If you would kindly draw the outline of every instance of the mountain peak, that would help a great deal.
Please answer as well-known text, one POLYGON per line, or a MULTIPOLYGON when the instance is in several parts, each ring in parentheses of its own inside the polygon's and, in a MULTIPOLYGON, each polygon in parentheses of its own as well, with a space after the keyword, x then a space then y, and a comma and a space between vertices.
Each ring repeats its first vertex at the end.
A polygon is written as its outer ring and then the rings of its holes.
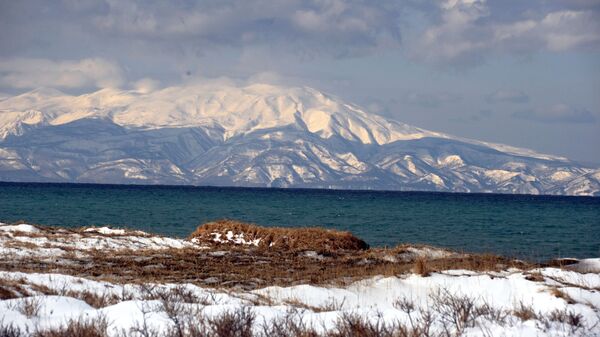
POLYGON ((197 184, 249 186, 276 186, 430 190, 470 192, 600 194, 600 178, 588 168, 578 166, 561 157, 539 154, 531 150, 461 138, 426 130, 369 113, 365 109, 309 87, 289 87, 261 84, 241 86, 225 83, 202 83, 160 89, 143 93, 131 90, 107 89, 76 96, 53 90, 39 89, 0 101, 0 180, 19 180, 197 184))
POLYGON ((32 90, 28 92, 21 95, 22 96, 26 95, 29 96, 47 97, 52 97, 63 96, 66 94, 61 91, 57 89, 49 87, 39 87, 37 88, 32 90))
POLYGON ((180 87, 171 87, 141 95, 133 92, 114 89, 104 89, 88 94, 77 96, 70 96, 57 91, 38 89, 11 99, 0 102, 0 109, 13 111, 36 110, 43 111, 53 125, 59 125, 83 118, 98 117, 107 117, 120 126, 141 128, 193 127, 216 125, 224 130, 225 139, 255 131, 287 126, 304 126, 310 132, 325 138, 337 137, 366 144, 385 144, 398 140, 416 139, 440 134, 431 132, 369 114, 359 107, 345 102, 338 98, 309 87, 285 87, 266 84, 255 84, 244 86, 198 84, 180 87))

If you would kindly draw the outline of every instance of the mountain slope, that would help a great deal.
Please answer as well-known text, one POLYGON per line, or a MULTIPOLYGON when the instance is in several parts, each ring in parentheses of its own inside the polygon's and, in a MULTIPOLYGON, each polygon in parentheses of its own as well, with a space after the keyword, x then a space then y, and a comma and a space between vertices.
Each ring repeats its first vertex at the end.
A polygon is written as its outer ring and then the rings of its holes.
POLYGON ((422 129, 366 113, 361 108, 310 88, 286 88, 267 85, 240 87, 221 85, 197 85, 182 87, 173 87, 150 93, 104 89, 87 95, 71 96, 51 89, 40 89, 0 100, 0 181, 50 181, 116 183, 174 184, 374 189, 589 195, 599 195, 600 189, 598 169, 579 166, 561 157, 539 154, 529 150, 465 139, 422 129))

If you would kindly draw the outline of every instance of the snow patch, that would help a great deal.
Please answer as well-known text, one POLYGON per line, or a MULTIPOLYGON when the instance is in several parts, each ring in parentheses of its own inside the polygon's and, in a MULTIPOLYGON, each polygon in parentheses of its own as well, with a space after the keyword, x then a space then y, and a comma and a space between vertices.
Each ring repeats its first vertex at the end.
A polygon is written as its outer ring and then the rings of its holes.
POLYGON ((146 249, 152 249, 159 250, 164 249, 203 248, 189 241, 173 238, 156 236, 140 231, 130 231, 122 229, 113 229, 106 227, 83 229, 83 233, 74 232, 61 229, 53 231, 38 228, 29 224, 9 225, 0 224, 0 254, 5 254, 17 256, 44 259, 49 259, 61 256, 75 250, 80 253, 97 250, 146 249))
POLYGON ((562 181, 570 178, 574 175, 570 172, 564 171, 555 171, 550 177, 552 180, 557 181, 562 181))
POLYGON ((27 224, 9 225, 1 223, 0 224, 0 231, 11 233, 9 232, 37 233, 40 231, 37 227, 27 224))
MULTIPOLYGON (((229 243, 245 245, 249 245, 258 246, 261 240, 260 238, 251 240, 246 240, 244 237, 244 233, 234 234, 234 231, 228 231, 223 239, 222 233, 211 233, 213 236, 213 242, 222 243, 229 243)), ((196 242, 199 241, 196 239, 192 239, 196 242)))
POLYGON ((438 165, 445 167, 459 167, 464 165, 465 164, 461 157, 458 155, 450 155, 438 160, 438 165))
MULTIPOLYGON (((472 301, 475 306, 487 306, 491 309, 509 313, 504 324, 489 320, 476 321, 474 328, 466 328, 462 336, 469 337, 482 336, 481 331, 488 331, 495 336, 587 336, 600 334, 600 322, 596 311, 600 308, 600 298, 593 289, 564 286, 560 288, 577 303, 571 303, 555 296, 551 290, 557 287, 555 279, 567 282, 577 281, 581 274, 554 268, 546 268, 539 271, 547 278, 542 281, 530 281, 527 275, 519 271, 504 271, 491 274, 462 270, 456 270, 433 274, 427 277, 411 274, 401 277, 375 277, 356 282, 346 286, 316 286, 303 284, 287 287, 272 286, 251 291, 205 288, 190 284, 116 284, 57 274, 43 274, 12 272, 0 272, 0 280, 20 280, 22 286, 35 294, 34 299, 39 299, 42 308, 36 317, 26 317, 19 312, 19 308, 26 299, 18 298, 0 301, 0 310, 3 314, 3 324, 15 324, 23 328, 37 326, 44 329, 61 324, 69 319, 84 316, 93 318, 103 314, 111 323, 112 336, 121 331, 129 329, 144 320, 143 308, 155 308, 144 317, 151 326, 163 332, 171 323, 157 301, 148 297, 148 289, 158 292, 168 292, 175 289, 182 289, 200 299, 202 303, 186 302, 185 306, 211 316, 246 307, 256 314, 259 329, 261 324, 270 322, 277 317, 284 317, 287 312, 294 311, 303 322, 321 332, 331 329, 342 315, 353 314, 365 318, 379 317, 386 323, 398 322, 409 324, 409 317, 397 304, 398 300, 413 304, 412 318, 419 317, 429 309, 435 322, 431 327, 432 332, 443 332, 442 318, 432 309, 440 304, 436 296, 444 295, 472 301), (569 312, 580 317, 586 326, 578 329, 564 329, 571 327, 557 322, 545 324, 536 317, 524 321, 511 314, 520 305, 528 307, 538 315, 550 315, 553 311, 569 312), (93 294, 122 296, 127 293, 127 299, 106 307, 96 309, 77 298, 66 296, 51 296, 40 293, 38 289, 48 289, 58 292, 65 289, 77 292, 87 291, 93 294), (262 305, 252 304, 262 299, 262 305)), ((595 285, 600 281, 600 275, 585 274, 587 284, 595 285)))
MULTIPOLYGON (((600 258, 591 258, 587 259, 583 259, 576 263, 571 265, 565 266, 565 268, 571 270, 575 271, 579 273, 595 273, 600 274, 600 258)), ((596 286, 600 288, 600 283, 596 286)))
POLYGON ((485 176, 497 182, 500 182, 508 180, 520 174, 518 173, 520 172, 515 172, 503 170, 485 170, 484 173, 485 176))

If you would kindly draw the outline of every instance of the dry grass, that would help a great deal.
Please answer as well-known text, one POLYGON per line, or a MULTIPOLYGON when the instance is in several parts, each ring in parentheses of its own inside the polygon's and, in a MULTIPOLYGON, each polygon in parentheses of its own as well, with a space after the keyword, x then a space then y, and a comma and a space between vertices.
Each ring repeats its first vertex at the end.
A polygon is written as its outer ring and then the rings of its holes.
POLYGON ((261 332, 261 336, 278 337, 319 337, 321 336, 313 329, 306 324, 301 315, 299 315, 297 310, 289 310, 286 315, 269 322, 263 322, 261 332))
POLYGON ((544 264, 544 266, 562 268, 579 262, 579 260, 570 258, 561 258, 559 259, 555 259, 551 260, 544 264))
MULTIPOLYGON (((225 250, 214 248, 204 250, 196 249, 134 250, 111 251, 111 255, 100 251, 90 251, 88 255, 63 257, 59 260, 41 260, 34 258, 25 258, 18 260, 0 260, 0 270, 27 272, 52 272, 118 283, 188 283, 211 287, 253 289, 271 285, 287 286, 298 284, 342 284, 378 275, 391 276, 409 273, 414 269, 415 260, 391 262, 381 258, 385 255, 393 254, 393 250, 377 249, 361 251, 343 251, 324 254, 322 259, 316 259, 299 252, 232 246, 225 250)), ((530 268, 532 265, 512 261, 506 258, 475 255, 428 259, 426 265, 428 273, 452 269, 463 269, 479 271, 498 271, 498 261, 523 269, 530 268)))
POLYGON ((18 326, 14 324, 7 324, 2 321, 0 321, 0 336, 5 337, 23 337, 25 336, 25 332, 18 326))
POLYGON ((529 281, 538 282, 544 282, 545 280, 544 276, 539 272, 535 272, 533 273, 527 273, 525 279, 529 281))
POLYGON ((564 300, 569 304, 574 304, 575 302, 570 296, 559 288, 557 287, 553 287, 549 290, 552 295, 558 298, 560 298, 564 300))
POLYGON ((344 337, 349 336, 372 337, 394 337, 399 336, 398 332, 400 324, 394 323, 385 323, 379 316, 377 320, 367 320, 357 315, 349 314, 343 314, 338 319, 338 321, 334 330, 327 334, 328 337, 344 337))
MULTIPOLYGON (((591 328, 580 315, 567 310, 556 310, 548 314, 535 314, 531 308, 523 305, 511 311, 491 308, 485 304, 478 306, 473 298, 452 294, 444 289, 432 296, 435 301, 433 306, 416 312, 416 305, 412 301, 404 299, 396 301, 396 308, 406 313, 409 321, 384 320, 382 313, 367 317, 346 312, 339 315, 336 322, 325 331, 318 334, 314 328, 303 321, 299 309, 290 309, 286 314, 267 321, 259 321, 252 307, 241 307, 215 315, 205 315, 202 310, 190 310, 179 302, 172 302, 168 299, 162 300, 159 308, 142 307, 143 319, 130 329, 120 331, 119 337, 141 336, 146 337, 288 337, 343 337, 347 336, 366 337, 462 337, 468 328, 479 328, 484 329, 491 324, 503 326, 512 326, 534 318, 537 329, 545 332, 557 328, 568 335, 591 328), (147 317, 158 310, 163 311, 171 322, 164 330, 157 330, 147 317), (520 321, 509 319, 509 315, 519 317, 520 321)), ((4 324, 0 319, 0 336, 13 337, 29 336, 38 337, 106 337, 111 324, 103 317, 71 319, 62 326, 41 330, 35 327, 33 331, 23 330, 14 325, 4 324)))
MULTIPOLYGON (((38 232, 10 231, 11 235, 15 236, 30 237, 34 238, 37 237, 43 237, 52 236, 56 238, 67 238, 73 234, 77 234, 83 237, 93 237, 97 236, 110 237, 124 237, 133 235, 141 237, 159 236, 157 235, 151 234, 132 229, 119 227, 117 229, 126 231, 122 234, 118 233, 102 233, 88 230, 92 228, 100 228, 98 227, 78 227, 72 228, 53 226, 47 226, 39 224, 34 224, 27 221, 19 220, 21 221, 7 222, 3 222, 8 226, 14 226, 22 224, 28 224, 38 229, 38 232)), ((0 231, 0 235, 6 235, 8 234, 0 231)), ((110 225, 102 226, 103 227, 113 228, 110 225)))
POLYGON ((520 302, 518 306, 512 311, 512 315, 518 318, 522 321, 526 321, 534 319, 537 319, 537 315, 533 309, 531 305, 526 305, 522 302, 520 302))
POLYGON ((295 298, 284 301, 284 303, 295 308, 299 308, 306 309, 312 311, 316 313, 337 311, 341 310, 344 304, 345 300, 339 301, 334 298, 330 298, 323 304, 319 306, 315 306, 309 305, 302 301, 295 298))
POLYGON ((38 316, 42 308, 42 301, 40 297, 26 297, 21 300, 17 306, 17 310, 22 314, 28 318, 34 317, 38 316))
POLYGON ((0 278, 0 300, 3 300, 27 296, 30 294, 24 287, 25 281, 24 279, 17 279, 10 277, 6 278, 0 278))
POLYGON ((418 257, 414 263, 413 272, 423 277, 431 276, 430 275, 430 271, 427 264, 427 259, 422 257, 418 257))
POLYGON ((250 241, 260 239, 259 247, 264 248, 270 248, 280 250, 327 252, 345 250, 363 250, 368 249, 367 243, 348 232, 334 230, 321 228, 294 228, 272 227, 265 227, 229 220, 220 220, 222 221, 211 222, 201 225, 190 235, 189 239, 195 239, 202 243, 211 244, 215 244, 214 239, 216 233, 221 234, 221 237, 225 237, 231 230, 234 234, 243 233, 245 241, 250 241))
MULTIPOLYGON (((230 221, 201 225, 189 238, 201 238, 202 244, 196 247, 173 249, 130 249, 111 250, 109 255, 106 250, 73 251, 63 255, 59 259, 30 257, 0 259, 0 270, 8 271, 58 273, 118 283, 190 283, 207 287, 254 289, 271 285, 287 286, 298 284, 343 284, 378 275, 392 276, 415 272, 423 276, 436 272, 452 269, 464 269, 476 271, 497 271, 510 267, 525 269, 537 266, 530 264, 490 254, 461 254, 420 245, 415 246, 403 245, 393 248, 367 248, 364 242, 348 233, 315 228, 301 229, 267 228, 230 221), (215 231, 225 234, 230 230, 235 233, 243 233, 246 240, 261 237, 261 245, 255 246, 213 243, 212 238, 215 231), (437 258, 427 255, 432 251, 437 252, 437 258), (207 250, 199 248, 209 243, 207 250)), ((57 236, 63 240, 73 234, 94 235, 100 234, 75 230, 37 226, 41 231, 32 234, 45 237, 51 242, 57 236)), ((0 299, 25 295, 18 285, 0 279, 0 299)), ((92 294, 73 294, 97 308, 113 303, 114 298, 97 298, 92 294)), ((43 294, 48 291, 37 290, 43 294)))
POLYGON ((63 296, 66 296, 79 299, 85 302, 92 307, 99 309, 112 305, 116 304, 124 300, 124 299, 117 295, 107 291, 100 293, 85 290, 83 291, 78 291, 68 290, 60 294, 63 296))
POLYGON ((108 336, 107 331, 109 323, 105 317, 101 316, 93 319, 81 318, 69 320, 67 323, 57 328, 45 330, 38 330, 30 336, 35 337, 104 337, 108 336))

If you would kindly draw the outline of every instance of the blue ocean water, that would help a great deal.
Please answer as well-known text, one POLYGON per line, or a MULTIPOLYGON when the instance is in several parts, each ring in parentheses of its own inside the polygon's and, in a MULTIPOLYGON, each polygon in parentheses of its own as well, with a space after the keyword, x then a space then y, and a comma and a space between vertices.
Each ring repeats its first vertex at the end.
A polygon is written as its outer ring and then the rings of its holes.
POLYGON ((394 246, 400 243, 423 243, 465 251, 497 253, 539 261, 555 257, 600 257, 600 198, 516 195, 357 191, 280 189, 156 186, 17 183, 0 183, 0 221, 9 222, 20 220, 47 225, 74 226, 107 225, 128 227, 170 236, 185 237, 200 224, 208 221, 225 218, 241 220, 267 226, 319 226, 351 231, 373 246, 394 246))

